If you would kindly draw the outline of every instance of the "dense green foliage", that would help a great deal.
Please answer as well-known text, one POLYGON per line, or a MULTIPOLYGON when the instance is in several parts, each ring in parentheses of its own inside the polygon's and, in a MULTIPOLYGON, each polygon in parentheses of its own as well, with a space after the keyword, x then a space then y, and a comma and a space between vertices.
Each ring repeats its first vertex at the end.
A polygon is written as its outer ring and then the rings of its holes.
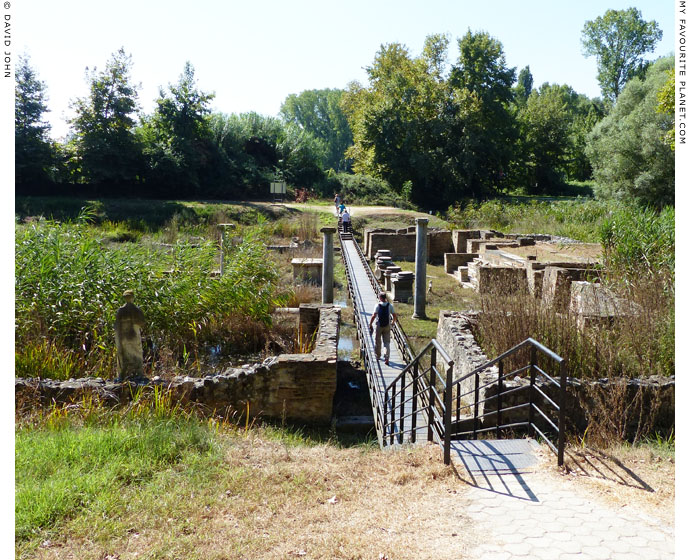
POLYGON ((464 229, 489 228, 505 232, 528 233, 544 233, 566 237, 586 242, 598 242, 600 238, 599 227, 612 212, 623 207, 618 203, 610 201, 582 200, 556 201, 534 201, 518 203, 496 199, 482 203, 472 203, 462 206, 457 205, 449 209, 447 216, 448 221, 455 227, 464 229))
POLYGON ((353 128, 354 145, 347 153, 353 158, 356 171, 384 179, 397 191, 417 204, 444 205, 464 196, 479 196, 492 192, 510 163, 512 141, 515 137, 514 121, 509 118, 508 105, 513 95, 511 86, 515 79, 515 70, 507 67, 501 44, 487 34, 469 32, 458 41, 460 56, 447 74, 445 70, 449 38, 444 35, 428 36, 422 54, 414 59, 401 44, 384 45, 377 54, 372 66, 368 67, 369 87, 351 84, 342 102, 353 128))
POLYGON ((75 100, 73 105, 76 115, 71 121, 75 134, 70 144, 75 156, 70 163, 72 167, 71 172, 78 177, 93 184, 117 184, 137 181, 143 168, 141 150, 134 132, 138 102, 137 88, 131 83, 131 58, 121 47, 106 64, 105 70, 98 72, 95 68, 87 73, 89 84, 89 96, 75 100))
POLYGON ((675 164, 674 153, 667 141, 667 133, 673 130, 673 116, 657 110, 659 102, 658 96, 667 82, 669 69, 673 67, 672 56, 657 60, 648 70, 644 79, 637 77, 627 83, 610 114, 594 127, 588 138, 586 152, 592 164, 598 195, 634 200, 650 206, 661 207, 674 203, 675 177, 675 164))
POLYGON ((662 33, 655 21, 645 22, 642 18, 639 10, 631 7, 626 10, 607 10, 604 15, 585 23, 582 33, 582 45, 586 56, 596 56, 598 72, 597 78, 603 95, 609 102, 614 102, 621 92, 625 84, 632 78, 641 74, 647 65, 642 58, 646 53, 653 51, 655 44, 662 38, 662 33))
POLYGON ((619 206, 616 210, 610 213, 600 225, 600 235, 605 254, 606 264, 609 269, 631 277, 644 274, 651 275, 661 275, 672 281, 674 276, 675 262, 675 208, 665 207, 661 212, 630 206, 619 206))
POLYGON ((297 125, 324 143, 327 153, 324 163, 324 167, 339 172, 350 171, 351 163, 345 156, 345 151, 352 143, 352 133, 349 124, 340 104, 343 90, 331 89, 311 90, 303 91, 299 95, 293 94, 289 95, 281 106, 281 116, 286 122, 297 125))
POLYGON ((199 90, 192 65, 187 61, 177 82, 161 90, 152 114, 139 111, 137 88, 131 81, 132 60, 122 48, 113 54, 103 72, 87 71, 89 94, 72 103, 76 113, 68 139, 52 148, 45 135, 45 86, 26 62, 17 71, 16 124, 17 194, 64 194, 92 198, 116 195, 187 199, 211 198, 243 200, 269 197, 269 182, 286 180, 289 195, 299 192, 299 198, 328 197, 351 186, 351 200, 413 205, 440 210, 465 199, 483 200, 498 195, 570 195, 572 183, 597 179, 599 195, 612 195, 662 207, 673 202, 672 80, 660 87, 657 62, 651 67, 641 58, 661 37, 655 22, 644 22, 636 9, 623 11, 611 11, 584 26, 583 41, 587 54, 597 54, 606 101, 579 94, 566 84, 543 84, 536 88, 528 65, 518 73, 508 66, 501 42, 487 33, 469 30, 457 40, 458 58, 448 63, 449 34, 429 34, 418 57, 399 43, 382 45, 367 69, 368 84, 351 83, 346 89, 312 89, 286 97, 278 119, 252 113, 228 115, 210 110, 214 94, 199 90), (618 94, 625 83, 630 85, 627 95, 618 94), (350 181, 341 173, 358 173, 350 181))
POLYGON ((20 57, 15 72, 15 178, 17 182, 44 182, 52 178, 55 155, 48 137, 49 124, 43 120, 43 115, 47 111, 46 98, 46 84, 39 80, 27 57, 20 57))
POLYGON ((196 246, 180 241, 169 248, 139 243, 111 243, 102 230, 91 227, 83 219, 76 223, 40 222, 18 228, 16 235, 15 263, 16 269, 15 305, 16 329, 16 370, 18 375, 63 378, 88 373, 111 377, 114 373, 114 355, 111 338, 115 315, 124 289, 133 289, 146 317, 145 337, 148 347, 149 368, 156 368, 161 357, 166 356, 175 363, 196 357, 208 345, 223 344, 224 353, 255 351, 263 349, 264 340, 253 336, 270 325, 270 311, 278 299, 277 273, 273 264, 266 258, 264 245, 258 232, 246 229, 241 244, 228 248, 227 264, 223 277, 212 277, 218 252, 215 241, 197 241, 196 246), (236 329, 237 324, 244 324, 244 330, 236 329))

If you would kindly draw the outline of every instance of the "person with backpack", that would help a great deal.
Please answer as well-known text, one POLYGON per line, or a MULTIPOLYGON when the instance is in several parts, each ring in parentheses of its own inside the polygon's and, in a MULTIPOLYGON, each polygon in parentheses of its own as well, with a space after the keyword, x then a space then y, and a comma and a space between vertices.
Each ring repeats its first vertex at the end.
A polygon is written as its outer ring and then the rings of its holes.
POLYGON ((371 317, 369 326, 370 334, 373 334, 373 322, 378 319, 376 328, 375 341, 375 352, 377 360, 381 358, 381 344, 382 338, 385 350, 384 357, 385 364, 389 366, 390 350, 390 333, 391 325, 397 321, 397 315, 394 310, 393 304, 387 301, 387 297, 385 292, 379 293, 379 302, 374 312, 371 317))

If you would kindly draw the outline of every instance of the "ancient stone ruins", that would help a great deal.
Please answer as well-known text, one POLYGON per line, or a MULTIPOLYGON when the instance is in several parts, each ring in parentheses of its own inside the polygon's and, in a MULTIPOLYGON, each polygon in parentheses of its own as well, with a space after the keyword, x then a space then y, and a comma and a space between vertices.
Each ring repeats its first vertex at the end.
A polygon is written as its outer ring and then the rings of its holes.
MULTIPOLYGON (((36 378, 15 380, 16 402, 69 403, 91 394, 111 404, 128 402, 138 390, 152 391, 159 387, 170 390, 179 402, 197 403, 222 413, 279 419, 295 422, 328 424, 332 420, 337 371, 340 307, 333 304, 334 228, 323 228, 323 259, 293 259, 295 282, 308 281, 322 286, 322 304, 302 304, 298 310, 299 328, 305 338, 315 340, 313 351, 301 354, 283 354, 267 359, 262 363, 233 368, 203 378, 183 376, 168 380, 143 378, 142 330, 145 326, 144 314, 134 303, 134 293, 128 289, 123 295, 125 303, 117 312, 115 327, 118 373, 118 381, 89 378, 61 382, 36 378)), ((546 235, 503 234, 492 230, 445 230, 427 229, 427 218, 418 218, 415 226, 398 230, 365 229, 363 251, 372 264, 375 277, 396 302, 414 303, 414 317, 424 317, 426 300, 426 263, 440 264, 464 286, 484 294, 496 291, 526 293, 561 312, 574 313, 581 328, 610 323, 621 315, 640 313, 635 305, 617 298, 598 282, 601 265, 596 251, 569 251, 576 243, 546 235), (415 261, 415 272, 404 271, 395 262, 415 261)), ((475 340, 472 329, 476 314, 441 310, 436 338, 456 363, 456 376, 468 373, 488 360, 475 340)), ((627 380, 631 392, 640 386, 661 399, 670 416, 660 420, 660 425, 673 425, 675 379, 627 380)), ((580 407, 586 387, 573 379, 568 413, 574 424, 585 426, 585 413, 580 407)), ((483 374, 489 382, 498 375, 494 367, 483 374)), ((616 380, 600 380, 593 383, 606 384, 616 380)), ((509 382, 520 385, 523 380, 515 379, 509 382)))

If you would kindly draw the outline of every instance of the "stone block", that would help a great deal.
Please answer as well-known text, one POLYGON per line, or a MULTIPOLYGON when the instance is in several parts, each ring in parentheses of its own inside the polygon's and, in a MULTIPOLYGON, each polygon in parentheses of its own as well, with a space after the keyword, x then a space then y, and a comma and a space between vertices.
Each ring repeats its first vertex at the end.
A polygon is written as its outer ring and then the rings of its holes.
POLYGON ((453 252, 458 253, 467 253, 467 239, 476 239, 480 237, 480 230, 452 230, 452 243, 454 248, 453 252))
POLYGON ((294 258, 291 262, 293 269, 293 280, 296 282, 311 283, 317 285, 321 285, 322 280, 323 260, 322 258, 294 258))
POLYGON ((583 281, 597 274, 589 265, 580 265, 577 267, 564 268, 550 264, 545 267, 544 274, 542 292, 542 298, 545 304, 551 306, 558 312, 567 312, 570 301, 570 289, 572 281, 583 281))
POLYGON ((466 266, 468 262, 469 262, 480 256, 476 253, 444 253, 444 268, 446 273, 453 274, 456 269, 461 266, 466 266))
POLYGON ((618 297, 610 290, 598 283, 593 283, 585 281, 572 281, 570 288, 570 294, 569 311, 577 317, 578 328, 583 329, 600 326, 608 327, 614 323, 616 319, 623 316, 634 315, 641 313, 641 307, 637 304, 628 300, 618 297))
POLYGON ((406 303, 413 298, 414 276, 411 272, 412 277, 405 275, 401 276, 402 273, 398 273, 395 278, 391 278, 393 297, 393 301, 403 302, 406 303))
POLYGON ((519 267, 483 266, 476 266, 476 285, 479 293, 491 293, 504 295, 516 293, 527 292, 527 276, 525 268, 519 267))

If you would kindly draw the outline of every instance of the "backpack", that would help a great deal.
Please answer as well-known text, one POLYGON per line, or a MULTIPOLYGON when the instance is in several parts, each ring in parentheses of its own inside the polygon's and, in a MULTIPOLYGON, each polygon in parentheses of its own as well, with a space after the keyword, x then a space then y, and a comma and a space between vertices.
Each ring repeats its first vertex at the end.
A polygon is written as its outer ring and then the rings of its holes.
POLYGON ((377 309, 378 319, 378 323, 380 327, 384 327, 389 325, 390 321, 390 315, 389 304, 387 301, 385 304, 379 303, 377 309))

